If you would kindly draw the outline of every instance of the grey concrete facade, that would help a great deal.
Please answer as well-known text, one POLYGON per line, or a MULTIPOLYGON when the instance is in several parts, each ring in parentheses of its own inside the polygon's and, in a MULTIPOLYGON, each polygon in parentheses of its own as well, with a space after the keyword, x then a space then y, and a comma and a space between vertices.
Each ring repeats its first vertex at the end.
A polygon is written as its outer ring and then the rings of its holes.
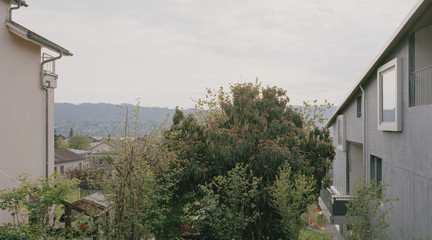
MULTIPOLYGON (((327 126, 333 128, 333 136, 338 136, 338 122, 334 119, 342 114, 345 118, 346 141, 361 144, 363 148, 363 178, 370 179, 370 159, 372 155, 382 159, 382 181, 389 184, 387 193, 399 199, 391 205, 394 207, 388 218, 390 225, 390 239, 432 239, 432 192, 432 104, 416 106, 410 106, 409 100, 410 90, 410 64, 414 65, 416 70, 432 65, 432 58, 430 54, 432 50, 432 6, 431 1, 420 1, 411 18, 400 30, 393 41, 377 59, 363 79, 360 81, 327 124, 327 126), (386 131, 378 130, 378 82, 377 68, 396 58, 402 59, 401 65, 402 69, 402 131, 386 131), (363 97, 362 115, 359 119, 356 114, 357 107, 356 98, 359 94, 363 97), (410 41, 414 35, 415 41, 410 41), (361 88, 365 89, 363 95, 361 88)), ((335 181, 347 181, 347 152, 336 149, 336 157, 332 167, 335 181)), ((338 145, 337 138, 334 138, 334 146, 338 145)))

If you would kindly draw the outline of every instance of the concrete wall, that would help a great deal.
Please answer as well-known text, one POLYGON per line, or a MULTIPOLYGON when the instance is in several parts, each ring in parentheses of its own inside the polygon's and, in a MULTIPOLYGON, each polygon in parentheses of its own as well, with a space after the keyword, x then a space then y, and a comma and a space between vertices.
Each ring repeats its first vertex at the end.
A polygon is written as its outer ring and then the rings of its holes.
MULTIPOLYGON (((366 97, 366 127, 367 131, 365 148, 366 154, 366 177, 369 178, 370 154, 382 158, 383 170, 383 181, 389 185, 387 193, 400 200, 393 203, 394 208, 389 215, 388 220, 391 226, 390 231, 390 239, 432 239, 432 229, 429 225, 432 221, 432 129, 431 125, 432 113, 432 105, 409 107, 409 73, 408 69, 409 59, 408 35, 381 63, 382 65, 397 57, 402 58, 402 131, 396 132, 378 131, 377 126, 377 79, 376 75, 371 76, 364 88, 366 97)), ((353 98, 346 109, 343 109, 341 114, 345 114, 346 124, 347 140, 358 142, 362 135, 362 126, 352 112, 352 107, 357 100, 353 98)), ((343 171, 345 167, 344 159, 346 155, 344 152, 336 151, 337 156, 334 165, 334 176, 344 175, 336 171, 343 171)), ((428 41, 428 48, 432 50, 432 42, 428 41)), ((421 51, 420 46, 416 46, 416 51, 421 51)))
MULTIPOLYGON (((40 46, 33 44, 18 37, 8 31, 5 22, 8 16, 9 2, 4 0, 0 0, 0 109, 1 113, 0 122, 0 170, 15 178, 23 173, 27 173, 33 178, 39 177, 45 175, 45 95, 40 86, 40 62, 41 50, 40 46)), ((50 121, 49 132, 50 132, 49 139, 50 148, 49 153, 50 172, 53 172, 54 156, 54 128, 53 121, 50 121)), ((4 175, 0 174, 0 188, 3 189, 16 186, 16 184, 4 175)), ((8 214, 0 211, 0 223, 11 220, 8 214)), ((49 103, 51 110, 50 119, 53 120, 53 106, 54 100, 52 91, 49 99, 49 103)))
POLYGON ((428 26, 428 27, 423 28, 416 32, 415 35, 415 70, 418 70, 432 65, 432 44, 431 46, 432 38, 432 26, 428 26))
MULTIPOLYGON (((355 98, 344 108, 342 114, 345 115, 345 123, 346 141, 356 143, 363 144, 363 117, 364 113, 362 111, 362 116, 359 118, 357 118, 357 103, 355 98)), ((346 188, 346 177, 347 179, 346 170, 346 164, 347 158, 346 151, 342 151, 335 147, 336 156, 333 165, 333 179, 334 185, 340 193, 345 192, 346 188)), ((332 126, 333 132, 333 136, 338 136, 338 131, 337 122, 336 120, 332 126)), ((337 137, 333 137, 333 142, 334 146, 337 146, 337 137)), ((357 95, 361 95, 360 91, 357 95)))

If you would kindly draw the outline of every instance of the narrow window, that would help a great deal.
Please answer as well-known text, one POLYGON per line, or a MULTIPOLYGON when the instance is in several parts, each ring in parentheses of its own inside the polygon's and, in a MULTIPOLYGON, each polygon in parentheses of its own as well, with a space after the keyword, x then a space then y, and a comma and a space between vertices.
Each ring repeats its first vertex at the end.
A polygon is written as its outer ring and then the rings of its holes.
POLYGON ((357 96, 357 118, 360 118, 362 114, 362 96, 360 95, 361 96, 357 96))
POLYGON ((339 150, 341 151, 345 151, 345 122, 344 115, 339 115, 337 119, 337 145, 339 150))
POLYGON ((60 166, 60 173, 63 174, 64 172, 64 166, 60 166))
POLYGON ((370 157, 370 178, 371 180, 375 180, 378 182, 376 183, 382 182, 382 159, 372 155, 370 157))

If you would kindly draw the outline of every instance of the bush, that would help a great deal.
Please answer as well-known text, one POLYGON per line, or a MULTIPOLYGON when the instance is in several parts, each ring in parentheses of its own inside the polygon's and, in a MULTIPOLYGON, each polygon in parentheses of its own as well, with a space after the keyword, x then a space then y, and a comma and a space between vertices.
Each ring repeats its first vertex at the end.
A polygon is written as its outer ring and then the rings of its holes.
POLYGON ((196 213, 198 216, 198 226, 200 233, 200 239, 244 239, 245 231, 246 227, 258 217, 254 203, 254 199, 258 194, 258 183, 260 180, 248 174, 246 168, 241 164, 237 164, 235 168, 228 172, 226 176, 221 176, 215 177, 211 183, 205 186, 200 186, 205 195, 200 202, 198 211, 196 213))
POLYGON ((344 236, 346 240, 371 240, 379 238, 384 240, 387 236, 386 229, 390 226, 386 220, 386 215, 392 210, 392 206, 388 206, 384 207, 382 204, 397 200, 386 195, 385 191, 387 185, 374 181, 367 181, 360 178, 355 184, 356 193, 355 197, 348 205, 348 210, 346 215, 348 223, 347 226, 348 231, 345 231, 344 236))
POLYGON ((301 229, 304 227, 305 223, 300 216, 307 210, 308 205, 314 202, 315 198, 313 194, 315 184, 312 178, 299 173, 293 173, 287 164, 280 169, 280 173, 271 189, 272 203, 279 213, 281 217, 280 222, 283 228, 283 232, 288 239, 298 239, 299 234, 301 229))
POLYGON ((48 178, 39 178, 35 180, 30 180, 25 176, 21 176, 17 179, 21 186, 12 189, 0 190, 0 209, 8 211, 13 218, 13 222, 3 226, 0 232, 3 236, 16 237, 18 240, 21 235, 30 236, 31 239, 46 239, 47 234, 53 226, 50 226, 50 222, 54 205, 59 204, 67 196, 72 192, 76 190, 78 184, 77 180, 69 180, 63 179, 58 173, 52 175, 48 178))

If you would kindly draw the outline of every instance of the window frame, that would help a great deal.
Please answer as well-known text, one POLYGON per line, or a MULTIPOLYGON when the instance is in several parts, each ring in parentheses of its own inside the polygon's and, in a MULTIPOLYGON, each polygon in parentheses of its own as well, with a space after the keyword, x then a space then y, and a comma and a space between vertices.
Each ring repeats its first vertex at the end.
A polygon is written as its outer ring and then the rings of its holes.
POLYGON ((383 177, 382 164, 383 163, 382 158, 372 155, 370 155, 370 180, 377 180, 377 183, 379 183, 383 181, 383 177), (378 167, 379 165, 379 169, 378 167))
POLYGON ((344 152, 346 149, 346 132, 345 115, 339 115, 336 120, 337 141, 337 149, 344 152), (340 132, 339 134, 340 129, 343 129, 342 130, 341 140, 340 138, 339 140, 340 132), (340 127, 339 125, 342 125, 341 128, 340 127))
POLYGON ((378 115, 377 113, 378 119, 378 130, 385 131, 402 131, 402 76, 401 72, 402 64, 401 66, 402 60, 401 58, 396 58, 378 68, 377 73, 377 105, 378 115), (395 81, 396 86, 395 87, 395 98, 396 96, 395 103, 396 106, 395 111, 395 122, 382 122, 383 116, 383 88, 382 75, 392 68, 394 68, 396 78, 395 81))

